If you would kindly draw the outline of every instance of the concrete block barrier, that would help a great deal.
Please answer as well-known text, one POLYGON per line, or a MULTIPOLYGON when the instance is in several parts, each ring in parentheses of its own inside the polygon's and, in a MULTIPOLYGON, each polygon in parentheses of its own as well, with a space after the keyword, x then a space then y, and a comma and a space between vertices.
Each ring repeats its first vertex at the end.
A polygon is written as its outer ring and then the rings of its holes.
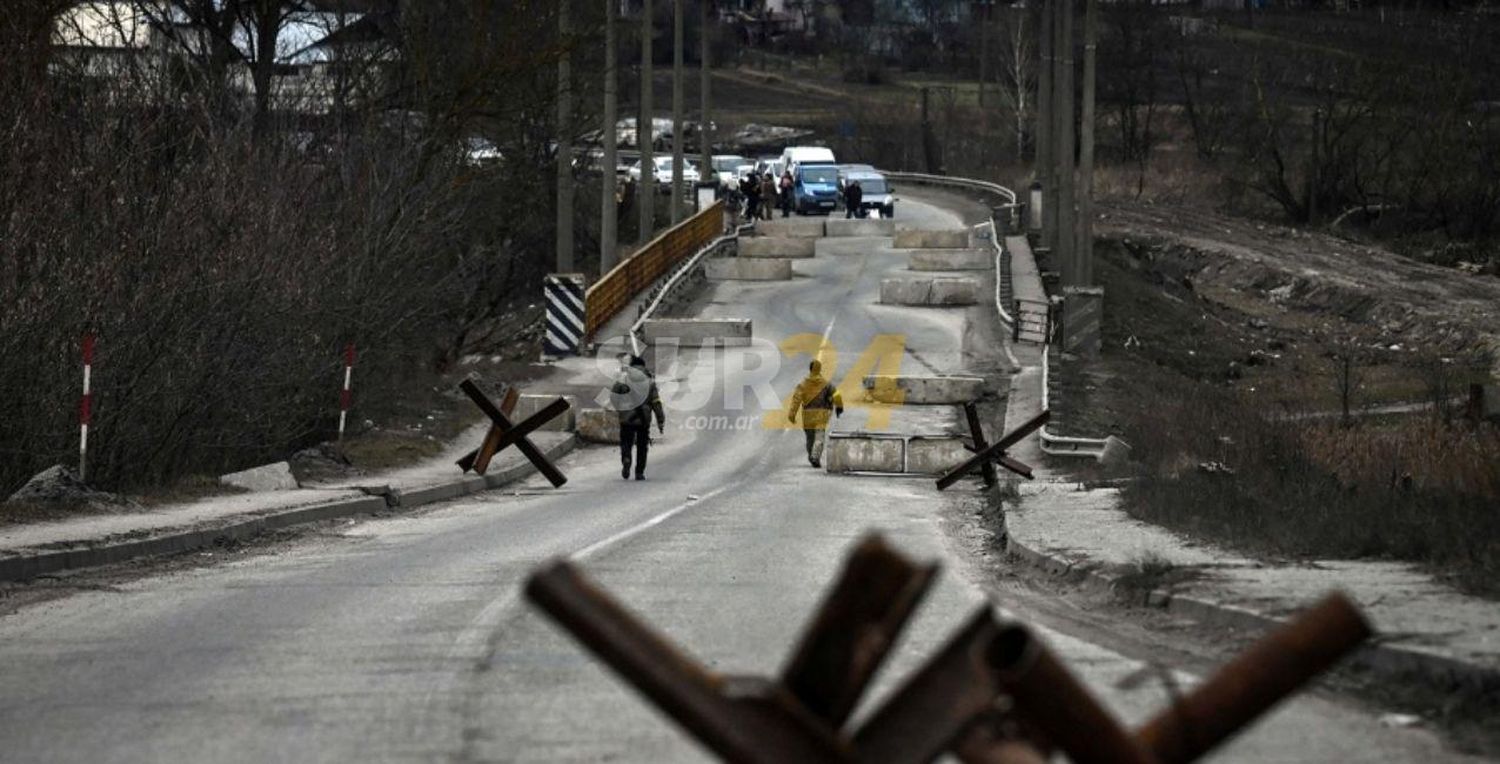
POLYGON ((913 376, 873 375, 865 378, 863 384, 871 400, 882 403, 900 403, 916 405, 953 405, 974 401, 984 394, 984 381, 981 377, 969 376, 913 376))
POLYGON ((979 282, 975 279, 969 278, 934 279, 932 283, 931 296, 931 304, 938 305, 972 305, 977 303, 979 298, 979 282))
POLYGON ((898 249, 966 249, 971 246, 969 229, 933 230, 911 229, 896 229, 893 239, 893 246, 898 249))
POLYGON ((909 256, 909 269, 915 271, 955 271, 988 270, 994 267, 994 260, 990 253, 980 250, 944 250, 914 250, 909 256))
POLYGON ((798 238, 819 238, 825 235, 825 221, 820 219, 778 218, 768 221, 762 221, 756 224, 757 232, 764 236, 771 237, 798 238))
POLYGON ((603 408, 582 408, 577 411, 576 424, 578 437, 586 442, 619 445, 619 421, 617 412, 603 408))
MULTIPOLYGON (((395 496, 395 502, 398 506, 413 507, 455 499, 472 492, 463 480, 445 482, 421 487, 391 491, 395 496)), ((479 478, 482 486, 483 477, 479 478)))
POLYGON ((853 237, 857 236, 880 237, 894 236, 895 230, 895 221, 890 219, 830 219, 825 222, 825 232, 828 237, 853 237))
POLYGON ((716 280, 739 280, 762 281, 790 280, 792 276, 791 260, 782 258, 711 258, 706 261, 708 279, 716 280))
POLYGON ((965 447, 965 440, 954 437, 911 437, 906 444, 906 472, 910 474, 931 475, 942 475, 967 460, 972 455, 965 447))
POLYGON ((742 237, 738 243, 738 252, 740 258, 810 258, 815 256, 817 238, 767 237, 742 237))
POLYGON ((1115 466, 1127 463, 1131 457, 1131 448, 1129 444, 1116 436, 1110 435, 1105 438, 1104 446, 1098 457, 1099 463, 1106 466, 1115 466))
POLYGON ((978 279, 963 277, 934 277, 930 278, 902 278, 886 279, 881 282, 880 303, 891 305, 932 306, 960 306, 977 304, 980 291, 978 279))
POLYGON ((642 324, 642 337, 647 344, 656 344, 664 341, 674 343, 682 347, 741 347, 750 345, 752 334, 752 320, 743 318, 719 318, 715 319, 649 319, 642 324))
POLYGON ((220 476, 219 482, 223 485, 235 487, 250 491, 262 491, 293 490, 299 487, 288 462, 278 462, 220 476))
POLYGON ((515 422, 520 422, 532 416, 559 397, 565 398, 570 405, 569 409, 545 423, 539 429, 540 431, 571 432, 575 429, 575 420, 578 403, 576 396, 561 396, 543 393, 523 393, 519 397, 511 419, 515 422))
POLYGON ((860 471, 868 472, 901 473, 905 468, 905 439, 898 437, 885 437, 856 434, 831 434, 826 445, 823 461, 828 472, 839 473, 860 471))

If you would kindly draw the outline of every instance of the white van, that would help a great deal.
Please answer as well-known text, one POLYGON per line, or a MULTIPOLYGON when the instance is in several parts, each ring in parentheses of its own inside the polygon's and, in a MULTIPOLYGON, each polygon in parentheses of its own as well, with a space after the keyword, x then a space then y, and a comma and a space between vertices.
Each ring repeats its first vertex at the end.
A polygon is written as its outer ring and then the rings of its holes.
POLYGON ((792 146, 784 149, 779 162, 779 170, 796 173, 797 167, 804 164, 815 165, 831 165, 836 163, 835 155, 830 148, 815 146, 792 146))

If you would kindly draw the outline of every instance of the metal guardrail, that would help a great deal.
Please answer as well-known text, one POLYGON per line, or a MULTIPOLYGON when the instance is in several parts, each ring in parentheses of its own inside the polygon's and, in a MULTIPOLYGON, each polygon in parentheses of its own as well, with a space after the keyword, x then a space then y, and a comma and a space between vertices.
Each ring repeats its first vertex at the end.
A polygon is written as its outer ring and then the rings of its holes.
POLYGON ((972 179, 907 172, 893 172, 881 171, 890 182, 904 182, 943 187, 994 194, 1004 198, 1008 204, 1016 204, 1017 197, 1014 191, 999 184, 972 179))
POLYGON ((1051 316, 1051 303, 1030 299, 1016 299, 1012 301, 1014 307, 1015 315, 1012 337, 1017 342, 1024 340, 1023 334, 1034 334, 1039 336, 1040 340, 1032 340, 1044 345, 1049 341, 1054 327, 1051 316))
MULTIPOLYGON (((980 180, 916 173, 881 171, 893 183, 901 182, 994 195, 1013 205, 1017 203, 1017 196, 1014 191, 998 184, 980 180)), ((1039 431, 1042 451, 1048 455, 1098 458, 1104 450, 1106 439, 1059 436, 1044 426, 1039 431)), ((1042 410, 1050 410, 1050 336, 1042 347, 1042 410)), ((1021 320, 1019 306, 1012 317, 997 300, 997 309, 1003 322, 1018 330, 1021 320)), ((997 257, 997 285, 1010 277, 997 257)), ((1001 245, 998 230, 995 236, 996 245, 1001 245)))
POLYGON ((1003 325, 1015 327, 1016 319, 1005 306, 1013 303, 1013 288, 1010 283, 1009 272, 1010 253, 1004 248, 993 220, 976 227, 988 227, 990 234, 990 242, 995 252, 994 259, 996 276, 995 285, 995 303, 998 315, 1003 325))
POLYGON ((635 254, 621 262, 585 292, 585 337, 592 338, 596 331, 621 312, 638 295, 683 260, 695 254, 722 232, 724 204, 721 200, 662 233, 635 254))
MULTIPOLYGON (((704 258, 731 241, 735 241, 746 232, 754 228, 756 222, 752 220, 738 226, 731 231, 717 238, 705 245, 694 255, 681 263, 655 291, 649 303, 642 307, 636 320, 630 328, 630 337, 634 345, 645 322, 651 318, 660 306, 682 282, 685 275, 691 272, 704 258)), ((635 351, 640 352, 637 345, 635 351)))

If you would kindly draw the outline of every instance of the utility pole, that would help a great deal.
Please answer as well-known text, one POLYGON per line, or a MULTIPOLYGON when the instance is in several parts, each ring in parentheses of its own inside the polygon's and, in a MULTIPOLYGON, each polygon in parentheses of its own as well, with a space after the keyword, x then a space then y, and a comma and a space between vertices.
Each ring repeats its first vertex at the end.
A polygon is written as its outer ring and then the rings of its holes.
POLYGON ((700 133, 700 180, 706 182, 710 180, 709 173, 713 172, 712 161, 711 99, 710 46, 709 28, 712 20, 714 0, 699 0, 700 10, 700 133))
POLYGON ((636 192, 639 212, 639 245, 643 246, 651 241, 654 231, 654 202, 657 191, 654 168, 653 141, 652 45, 653 25, 652 0, 643 0, 641 34, 641 92, 637 125, 637 142, 640 156, 641 176, 636 192))
POLYGON ((1073 67, 1074 62, 1072 25, 1073 0, 1056 0, 1054 55, 1057 67, 1053 77, 1054 91, 1053 102, 1055 143, 1053 156, 1055 185, 1057 189, 1055 209, 1055 260, 1061 272, 1063 285, 1076 285, 1077 265, 1075 258, 1073 223, 1075 214, 1074 201, 1074 174, 1075 156, 1073 67))
POLYGON ((1090 286, 1093 282, 1093 215, 1096 81, 1098 9, 1096 0, 1085 0, 1084 35, 1084 60, 1079 174, 1082 186, 1078 203, 1077 259, 1079 264, 1078 283, 1082 286, 1090 286))
POLYGON ((571 29, 569 13, 570 0, 561 0, 558 4, 558 37, 561 54, 558 65, 556 181, 556 273, 571 273, 574 268, 574 200, 575 194, 572 163, 573 147, 571 124, 572 99, 571 68, 571 29))
POLYGON ((616 200, 618 154, 617 150, 618 94, 616 7, 617 0, 604 0, 605 68, 603 119, 603 155, 601 181, 600 277, 609 272, 617 262, 617 238, 618 206, 616 200))
POLYGON ((1035 132, 1035 175, 1042 188, 1042 222, 1041 245, 1049 250, 1053 247, 1055 239, 1055 184, 1053 180, 1053 160, 1054 136, 1052 82, 1055 65, 1053 54, 1053 21, 1056 0, 1040 0, 1037 4, 1039 11, 1036 28, 1039 39, 1040 72, 1038 76, 1037 121, 1035 132))
POLYGON ((674 43, 672 108, 673 112, 673 153, 670 219, 673 226, 681 220, 682 208, 685 152, 684 139, 684 32, 685 0, 673 0, 674 43))
POLYGON ((986 107, 986 85, 988 78, 990 25, 992 9, 994 4, 993 0, 979 0, 977 7, 980 14, 979 22, 980 26, 980 49, 979 76, 977 100, 980 108, 986 107))
POLYGON ((935 136, 931 128, 929 107, 930 95, 930 88, 924 85, 920 90, 920 118, 924 163, 924 173, 935 174, 941 172, 937 156, 935 136))

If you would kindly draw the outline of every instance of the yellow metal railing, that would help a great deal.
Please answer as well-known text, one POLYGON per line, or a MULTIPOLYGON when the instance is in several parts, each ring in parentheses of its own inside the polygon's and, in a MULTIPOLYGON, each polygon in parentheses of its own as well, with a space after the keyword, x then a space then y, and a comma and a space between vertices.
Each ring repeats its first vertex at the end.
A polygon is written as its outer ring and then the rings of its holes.
POLYGON ((606 274, 585 292, 585 336, 589 337, 629 305, 632 299, 646 289, 674 266, 711 242, 722 233, 724 204, 721 200, 661 234, 606 274))

